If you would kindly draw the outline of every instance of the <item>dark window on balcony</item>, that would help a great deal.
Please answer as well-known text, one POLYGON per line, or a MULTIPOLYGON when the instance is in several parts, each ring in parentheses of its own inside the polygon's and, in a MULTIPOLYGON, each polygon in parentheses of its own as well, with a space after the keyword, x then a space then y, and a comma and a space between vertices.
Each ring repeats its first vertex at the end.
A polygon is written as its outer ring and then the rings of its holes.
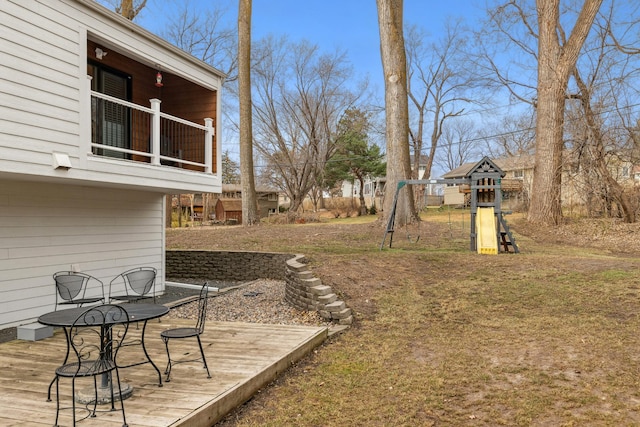
MULTIPOLYGON (((103 145, 126 149, 131 149, 131 111, 128 107, 100 99, 92 98, 92 142, 103 145)), ((131 97, 131 76, 104 66, 98 63, 90 62, 88 66, 88 74, 92 76, 92 90, 101 93, 123 100, 130 101, 131 97)), ((94 154, 118 158, 130 158, 129 154, 117 151, 98 148, 93 148, 94 154)))

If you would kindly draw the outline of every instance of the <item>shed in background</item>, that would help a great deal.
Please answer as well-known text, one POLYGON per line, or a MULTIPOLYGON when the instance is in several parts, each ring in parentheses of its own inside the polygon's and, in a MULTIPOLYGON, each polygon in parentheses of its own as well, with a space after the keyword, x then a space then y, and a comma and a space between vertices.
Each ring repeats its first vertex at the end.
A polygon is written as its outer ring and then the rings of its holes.
POLYGON ((242 222, 242 200, 237 198, 233 199, 218 199, 215 206, 215 213, 217 221, 241 224, 242 222))

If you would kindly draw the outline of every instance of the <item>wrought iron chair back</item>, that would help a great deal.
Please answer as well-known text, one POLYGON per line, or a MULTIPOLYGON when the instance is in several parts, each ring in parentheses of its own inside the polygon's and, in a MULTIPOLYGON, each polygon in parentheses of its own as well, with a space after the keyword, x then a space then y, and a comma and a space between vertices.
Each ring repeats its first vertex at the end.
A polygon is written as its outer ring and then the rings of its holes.
POLYGON ((128 331, 129 319, 126 309, 119 305, 105 304, 89 308, 78 316, 70 329, 69 336, 69 343, 75 358, 56 369, 56 390, 57 400, 55 425, 58 425, 59 411, 66 408, 60 408, 60 395, 59 388, 60 378, 70 378, 72 385, 72 406, 67 408, 73 410, 73 425, 76 425, 76 378, 93 377, 94 381, 94 398, 86 404, 87 415, 81 419, 96 416, 98 399, 98 390, 97 377, 107 375, 109 379, 102 382, 110 386, 111 400, 111 411, 115 410, 115 401, 120 399, 123 418, 123 425, 126 425, 126 419, 124 405, 121 398, 115 397, 112 371, 116 373, 118 397, 121 393, 121 385, 117 361, 118 350, 128 331), (93 409, 88 408, 93 402, 93 409))
POLYGON ((58 305, 67 304, 75 304, 79 307, 85 304, 90 304, 100 302, 104 302, 104 287, 102 281, 88 274, 79 272, 67 271, 62 271, 54 273, 53 277, 56 287, 56 310, 58 305), (94 296, 88 297, 86 295, 90 282, 96 282, 99 288, 99 294, 96 292, 94 296))
POLYGON ((208 283, 205 283, 202 287, 200 293, 198 301, 198 307, 196 324, 195 329, 197 330, 198 334, 202 334, 204 332, 207 313, 208 297, 208 283))
POLYGON ((151 267, 139 267, 124 272, 115 277, 110 283, 109 290, 109 300, 113 299, 123 301, 134 302, 142 299, 153 298, 155 303, 155 282, 157 272, 155 268, 151 267), (124 294, 120 294, 112 295, 112 288, 114 284, 119 285, 124 287, 124 294))

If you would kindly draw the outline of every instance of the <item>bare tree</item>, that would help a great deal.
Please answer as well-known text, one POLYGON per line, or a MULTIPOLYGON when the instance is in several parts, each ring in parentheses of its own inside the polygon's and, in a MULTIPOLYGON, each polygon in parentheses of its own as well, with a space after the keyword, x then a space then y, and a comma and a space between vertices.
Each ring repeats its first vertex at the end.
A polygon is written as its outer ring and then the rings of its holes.
POLYGON ((129 20, 133 21, 135 18, 147 4, 147 0, 99 0, 99 2, 112 7, 115 12, 121 15, 129 20))
MULTIPOLYGON (((407 66, 403 28, 403 0, 377 0, 378 20, 380 36, 381 54, 385 85, 386 133, 387 154, 386 195, 384 202, 383 220, 386 223, 391 213, 394 197, 390 197, 395 191, 400 181, 410 178, 411 172, 409 146, 409 125, 407 79, 407 66)), ((396 224, 401 225, 405 223, 419 221, 419 217, 416 212, 413 192, 409 191, 399 193, 396 208, 396 224)))
POLYGON ((409 129, 411 147, 414 154, 413 159, 412 178, 417 178, 420 164, 425 166, 424 177, 429 179, 439 142, 442 136, 445 122, 464 113, 464 106, 475 101, 467 94, 475 85, 474 75, 467 70, 466 40, 460 22, 447 22, 443 38, 428 45, 425 41, 427 38, 425 32, 417 26, 410 26, 406 32, 405 42, 407 51, 409 111, 411 117, 409 129), (423 156, 425 121, 431 121, 428 153, 423 156))
POLYGON ((606 30, 613 46, 621 52, 630 56, 640 55, 640 47, 638 47, 638 26, 640 26, 640 5, 636 2, 621 2, 615 3, 615 1, 611 0, 615 7, 622 10, 622 17, 618 23, 623 25, 615 25, 612 21, 608 21, 602 28, 606 30))
POLYGON ((226 74, 225 87, 235 90, 231 84, 237 80, 238 52, 236 29, 224 25, 224 15, 228 11, 214 3, 204 11, 200 10, 195 10, 189 2, 183 2, 178 13, 168 19, 167 27, 160 34, 176 46, 222 71, 226 74))
POLYGON ((116 8, 116 12, 120 13, 121 15, 130 20, 132 20, 137 16, 141 9, 145 7, 147 0, 140 0, 134 4, 134 0, 122 0, 121 6, 118 8, 116 8))
POLYGON ((533 155, 535 151, 535 114, 531 111, 526 111, 520 114, 507 115, 501 118, 497 123, 486 125, 481 133, 486 146, 485 148, 491 157, 509 157, 525 155, 533 155))
POLYGON ((479 137, 473 121, 466 119, 458 119, 449 122, 443 126, 441 148, 435 158, 435 163, 444 170, 451 170, 456 168, 467 162, 480 158, 482 154, 479 149, 479 137))
POLYGON ((531 202, 528 218, 533 223, 559 224, 562 220, 561 197, 564 115, 566 94, 569 78, 576 65, 579 53, 603 0, 585 0, 570 35, 562 45, 558 34, 560 20, 559 0, 538 0, 537 4, 539 32, 538 47, 537 119, 536 126, 536 150, 533 185, 535 190, 531 196, 531 202))
POLYGON ((352 89, 351 84, 352 71, 348 64, 344 53, 322 54, 317 46, 305 41, 298 43, 291 43, 284 38, 267 37, 259 42, 254 52, 253 69, 254 140, 256 150, 266 162, 272 177, 277 176, 281 189, 291 198, 290 210, 295 211, 302 207, 302 202, 314 185, 319 182, 327 161, 336 150, 336 139, 335 130, 339 119, 346 109, 355 105, 365 88, 352 89))
POLYGON ((251 20, 252 0, 239 0, 238 27, 238 86, 239 90, 240 160, 242 195, 242 226, 250 226, 259 223, 254 173, 253 150, 252 112, 251 89, 251 20))
MULTIPOLYGON (((576 87, 576 94, 570 96, 573 116, 567 129, 573 136, 571 147, 574 161, 579 167, 574 168, 582 177, 587 186, 584 190, 588 209, 593 213, 593 207, 600 206, 602 212, 612 214, 611 205, 619 207, 618 212, 626 222, 635 222, 637 205, 633 202, 630 194, 618 180, 616 174, 619 164, 633 164, 628 155, 632 153, 625 149, 627 134, 615 130, 621 125, 612 112, 617 111, 614 105, 618 103, 629 86, 633 87, 637 85, 637 65, 630 64, 625 54, 616 49, 611 48, 608 38, 614 18, 614 5, 610 3, 607 13, 600 16, 593 37, 587 41, 585 59, 580 67, 574 68, 572 74, 576 87)), ((559 34, 562 38, 565 34, 560 30, 559 34)))
POLYGON ((480 37, 497 35, 511 47, 516 47, 509 65, 518 67, 520 72, 516 73, 492 59, 499 56, 486 51, 490 43, 483 42, 478 46, 484 50, 484 63, 493 74, 495 81, 507 89, 512 99, 533 104, 536 108, 536 148, 532 199, 528 217, 531 222, 557 224, 562 220, 561 199, 563 139, 565 104, 569 80, 577 62, 582 47, 588 35, 603 0, 584 0, 575 15, 568 13, 560 14, 560 0, 536 0, 535 10, 530 3, 509 0, 490 10, 490 23, 480 37), (566 38, 560 37, 559 33, 573 17, 573 27, 566 38), (534 85, 531 79, 519 79, 528 73, 532 78, 534 71, 537 75, 537 81, 534 85))

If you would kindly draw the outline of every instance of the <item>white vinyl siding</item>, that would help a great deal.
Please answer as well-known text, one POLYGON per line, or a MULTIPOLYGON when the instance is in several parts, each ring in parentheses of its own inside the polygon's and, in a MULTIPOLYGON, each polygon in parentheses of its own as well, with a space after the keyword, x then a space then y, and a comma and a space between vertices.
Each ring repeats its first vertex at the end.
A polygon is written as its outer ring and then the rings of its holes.
POLYGON ((4 181, 0 189, 0 304, 0 329, 34 318, 54 309, 55 291, 52 276, 56 271, 69 270, 72 264, 102 280, 107 288, 110 280, 125 269, 141 266, 152 266, 159 270, 157 289, 162 287, 164 250, 163 239, 163 194, 154 193, 74 186, 4 181))
MULTIPOLYGON (((120 161, 110 163, 91 155, 90 140, 90 92, 87 77, 86 43, 88 38, 106 41, 108 45, 148 65, 163 64, 166 69, 219 93, 222 78, 208 66, 141 28, 133 30, 134 24, 90 0, 3 0, 0 4, 0 124, 0 173, 10 173, 12 179, 21 180, 25 175, 45 181, 51 178, 74 179, 79 185, 110 184, 117 186, 126 185, 166 192, 211 191, 221 185, 219 174, 211 175, 172 168, 166 168, 161 172, 147 164, 120 161), (53 152, 67 155, 72 167, 69 171, 54 170, 52 158, 53 152)), ((221 129, 215 129, 219 140, 221 129)))
POLYGON ((50 152, 62 149, 68 151, 70 147, 77 150, 79 139, 79 98, 78 67, 79 61, 78 32, 60 25, 54 17, 63 17, 59 12, 31 2, 7 2, 0 14, 1 29, 0 72, 0 124, 5 134, 0 141, 0 147, 16 146, 13 136, 30 136, 29 140, 23 141, 20 146, 24 150, 31 150, 49 153, 48 157, 33 157, 31 163, 41 160, 50 166, 50 152))

